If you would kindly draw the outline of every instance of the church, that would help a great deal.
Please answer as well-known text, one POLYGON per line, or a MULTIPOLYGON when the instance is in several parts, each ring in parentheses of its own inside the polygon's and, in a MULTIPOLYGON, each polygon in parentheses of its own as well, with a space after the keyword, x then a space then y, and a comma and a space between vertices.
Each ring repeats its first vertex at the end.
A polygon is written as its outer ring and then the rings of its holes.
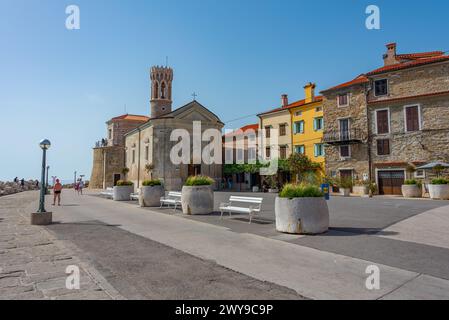
POLYGON ((194 122, 200 122, 202 133, 209 129, 215 129, 221 131, 224 125, 218 117, 195 99, 187 104, 173 110, 172 105, 172 94, 173 68, 156 66, 151 68, 150 74, 151 86, 151 95, 150 102, 151 112, 149 116, 127 114, 113 118, 107 122, 107 139, 103 139, 103 143, 97 144, 94 149, 92 173, 90 183, 91 188, 105 188, 115 186, 118 180, 125 179, 133 182, 136 189, 141 186, 143 181, 149 179, 160 179, 167 190, 173 191, 180 190, 185 181, 189 176, 202 174, 213 178, 218 186, 222 178, 222 165, 217 163, 207 164, 202 161, 192 161, 188 163, 174 164, 170 158, 170 151, 179 142, 170 140, 173 129, 186 129, 192 138, 194 122))

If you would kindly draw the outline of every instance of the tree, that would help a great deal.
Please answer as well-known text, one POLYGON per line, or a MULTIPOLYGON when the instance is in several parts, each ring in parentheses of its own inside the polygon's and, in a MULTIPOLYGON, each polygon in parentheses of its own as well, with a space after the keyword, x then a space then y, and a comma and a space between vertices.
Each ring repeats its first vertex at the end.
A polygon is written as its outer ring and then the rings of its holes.
POLYGON ((287 161, 288 167, 291 173, 295 176, 297 181, 299 181, 304 172, 309 171, 314 169, 315 165, 306 155, 299 153, 292 153, 288 159, 287 161))
POLYGON ((125 167, 122 169, 122 174, 124 175, 124 179, 126 180, 126 176, 129 172, 130 171, 129 168, 125 167))
POLYGON ((154 169, 154 165, 152 164, 146 164, 145 166, 145 170, 146 172, 149 176, 150 180, 152 180, 152 170, 154 169))

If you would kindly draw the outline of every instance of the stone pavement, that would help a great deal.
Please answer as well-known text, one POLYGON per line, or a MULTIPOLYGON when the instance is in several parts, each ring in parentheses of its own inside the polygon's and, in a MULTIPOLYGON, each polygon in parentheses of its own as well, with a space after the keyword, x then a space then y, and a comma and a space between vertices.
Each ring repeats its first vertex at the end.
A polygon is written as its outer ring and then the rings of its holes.
POLYGON ((96 270, 79 259, 75 253, 76 249, 69 244, 58 240, 42 227, 31 226, 29 222, 29 213, 33 210, 39 192, 25 192, 15 195, 0 197, 0 300, 21 299, 31 300, 36 299, 68 299, 72 300, 87 299, 121 299, 120 295, 108 284, 96 270), (80 268, 80 290, 70 290, 66 288, 66 267, 74 264, 80 268))

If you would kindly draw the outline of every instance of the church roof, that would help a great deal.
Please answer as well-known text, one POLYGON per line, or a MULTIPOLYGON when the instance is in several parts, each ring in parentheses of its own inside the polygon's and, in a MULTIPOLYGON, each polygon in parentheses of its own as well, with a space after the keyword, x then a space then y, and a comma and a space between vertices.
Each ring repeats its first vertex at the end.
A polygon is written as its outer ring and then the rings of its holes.
POLYGON ((123 120, 136 121, 145 122, 149 120, 150 118, 146 116, 141 115, 123 114, 125 115, 118 116, 111 119, 111 121, 119 120, 123 120))

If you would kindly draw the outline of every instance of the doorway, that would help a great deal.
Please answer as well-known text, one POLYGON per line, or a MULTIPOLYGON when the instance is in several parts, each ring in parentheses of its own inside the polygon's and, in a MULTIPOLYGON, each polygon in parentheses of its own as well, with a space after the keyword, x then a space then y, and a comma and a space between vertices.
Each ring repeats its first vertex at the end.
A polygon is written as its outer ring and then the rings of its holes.
POLYGON ((379 171, 378 176, 379 194, 384 195, 402 195, 402 191, 401 188, 404 183, 405 177, 404 171, 398 170, 391 171, 379 171))

